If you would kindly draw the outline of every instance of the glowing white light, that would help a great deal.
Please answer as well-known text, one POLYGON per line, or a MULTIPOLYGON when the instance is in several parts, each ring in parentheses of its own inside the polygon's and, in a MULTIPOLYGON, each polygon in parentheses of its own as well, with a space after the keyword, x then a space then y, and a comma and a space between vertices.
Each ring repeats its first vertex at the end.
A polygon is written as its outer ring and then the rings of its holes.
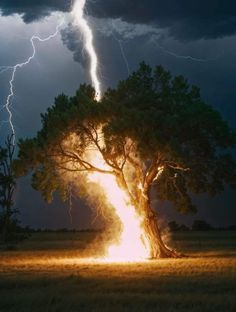
POLYGON ((93 35, 93 33, 89 25, 84 16, 84 10, 86 2, 86 0, 76 0, 73 7, 72 12, 72 14, 74 18, 74 22, 76 26, 80 29, 81 33, 82 33, 85 44, 85 48, 90 58, 90 74, 93 86, 95 90, 96 94, 95 99, 100 102, 101 96, 101 88, 100 86, 101 84, 99 80, 97 71, 98 67, 98 60, 93 41, 94 40, 93 35))
MULTIPOLYGON (((94 172, 87 176, 88 180, 99 185, 103 188, 107 199, 114 209, 116 217, 121 222, 122 228, 120 233, 116 233, 118 240, 108 247, 107 254, 104 258, 105 261, 112 262, 124 262, 143 261, 150 257, 150 245, 146 237, 143 225, 144 221, 144 217, 138 214, 135 208, 131 203, 125 191, 118 186, 115 176, 111 175, 106 175, 94 172)), ((104 162, 100 154, 92 151, 88 156, 92 164, 99 168, 103 168, 105 170, 109 168, 104 162)))

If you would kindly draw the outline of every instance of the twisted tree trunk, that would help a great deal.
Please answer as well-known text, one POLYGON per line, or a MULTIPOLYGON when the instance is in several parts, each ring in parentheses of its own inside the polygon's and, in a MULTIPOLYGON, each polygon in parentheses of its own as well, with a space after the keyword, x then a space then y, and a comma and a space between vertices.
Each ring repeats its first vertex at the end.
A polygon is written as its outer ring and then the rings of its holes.
POLYGON ((145 238, 148 242, 150 247, 150 259, 165 258, 176 258, 182 255, 167 247, 162 238, 160 230, 158 226, 157 217, 156 213, 152 209, 150 203, 150 193, 151 183, 155 177, 157 173, 156 167, 155 165, 152 173, 148 177, 150 183, 147 183, 137 191, 137 197, 132 196, 130 192, 123 173, 123 171, 116 173, 116 177, 118 185, 125 190, 127 194, 130 198, 130 202, 135 206, 139 215, 143 216, 144 222, 143 220, 143 225, 145 233, 145 238))
POLYGON ((140 200, 139 210, 140 212, 144 217, 144 224, 143 224, 146 236, 146 238, 148 241, 151 248, 151 251, 150 258, 154 259, 159 258, 176 258, 181 256, 181 255, 167 247, 162 238, 160 230, 158 226, 157 217, 156 213, 151 209, 149 196, 145 195, 144 194, 140 200))

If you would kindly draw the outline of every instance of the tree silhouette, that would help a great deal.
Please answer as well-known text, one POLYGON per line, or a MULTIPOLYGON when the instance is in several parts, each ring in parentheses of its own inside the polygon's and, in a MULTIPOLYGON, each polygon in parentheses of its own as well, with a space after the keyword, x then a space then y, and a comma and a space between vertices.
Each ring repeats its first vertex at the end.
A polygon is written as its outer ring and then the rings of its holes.
POLYGON ((1 209, 0 218, 0 223, 3 240, 5 243, 10 238, 12 221, 11 219, 15 212, 16 212, 13 208, 14 203, 13 198, 16 183, 15 178, 12 167, 13 159, 15 148, 12 143, 13 135, 7 137, 4 148, 0 146, 0 205, 1 209))

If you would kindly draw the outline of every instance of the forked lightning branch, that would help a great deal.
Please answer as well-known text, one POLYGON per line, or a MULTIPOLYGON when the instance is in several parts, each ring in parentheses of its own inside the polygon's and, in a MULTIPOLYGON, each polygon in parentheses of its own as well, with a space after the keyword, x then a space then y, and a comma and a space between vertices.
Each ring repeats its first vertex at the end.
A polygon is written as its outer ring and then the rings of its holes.
MULTIPOLYGON (((84 15, 84 11, 86 0, 75 0, 71 13, 73 18, 73 23, 76 25, 83 36, 85 48, 89 56, 90 60, 90 71, 91 81, 94 88, 96 92, 96 100, 100 100, 101 96, 101 92, 100 83, 97 72, 98 61, 96 53, 93 42, 93 34, 91 28, 86 20, 84 15)), ((65 24, 65 22, 62 18, 57 26, 55 32, 44 38, 38 37, 40 36, 33 35, 30 40, 32 48, 32 53, 25 62, 15 64, 14 66, 4 66, 0 67, 0 73, 10 70, 13 70, 9 82, 9 93, 7 97, 6 102, 3 107, 7 110, 8 118, 7 123, 9 123, 11 131, 13 135, 13 143, 15 143, 15 139, 16 133, 13 121, 13 114, 11 108, 13 101, 15 93, 14 88, 14 84, 16 77, 18 69, 19 70, 30 63, 34 59, 36 55, 36 42, 46 42, 56 37, 59 33, 62 28, 65 24)))

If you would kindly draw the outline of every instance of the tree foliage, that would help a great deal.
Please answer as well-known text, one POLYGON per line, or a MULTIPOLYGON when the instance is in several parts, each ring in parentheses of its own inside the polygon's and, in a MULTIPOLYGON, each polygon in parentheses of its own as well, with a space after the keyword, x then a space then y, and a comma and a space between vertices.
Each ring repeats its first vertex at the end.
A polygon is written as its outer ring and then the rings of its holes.
POLYGON ((214 195, 223 190, 226 184, 236 188, 236 164, 230 153, 230 149, 236 145, 236 136, 218 112, 202 100, 199 88, 191 86, 183 76, 172 77, 170 73, 160 66, 153 69, 142 62, 140 68, 127 79, 120 82, 116 89, 108 89, 99 104, 94 100, 95 96, 93 88, 87 85, 81 85, 75 96, 69 98, 63 94, 57 97, 53 106, 49 108, 46 113, 42 115, 42 128, 34 139, 19 140, 19 156, 15 164, 15 169, 18 175, 24 175, 31 171, 33 172, 32 184, 35 189, 40 190, 47 201, 52 200, 53 191, 58 191, 64 200, 68 196, 66 182, 62 178, 64 172, 75 172, 79 174, 96 171, 106 174, 115 174, 120 185, 129 193, 132 202, 137 206, 140 195, 140 189, 149 195, 151 189, 156 190, 153 194, 159 199, 172 201, 177 210, 183 212, 195 211, 191 198, 191 193, 207 193, 214 195), (108 169, 98 168, 86 158, 86 153, 92 146, 101 154, 108 169), (131 178, 126 175, 128 167, 132 169, 131 178))

